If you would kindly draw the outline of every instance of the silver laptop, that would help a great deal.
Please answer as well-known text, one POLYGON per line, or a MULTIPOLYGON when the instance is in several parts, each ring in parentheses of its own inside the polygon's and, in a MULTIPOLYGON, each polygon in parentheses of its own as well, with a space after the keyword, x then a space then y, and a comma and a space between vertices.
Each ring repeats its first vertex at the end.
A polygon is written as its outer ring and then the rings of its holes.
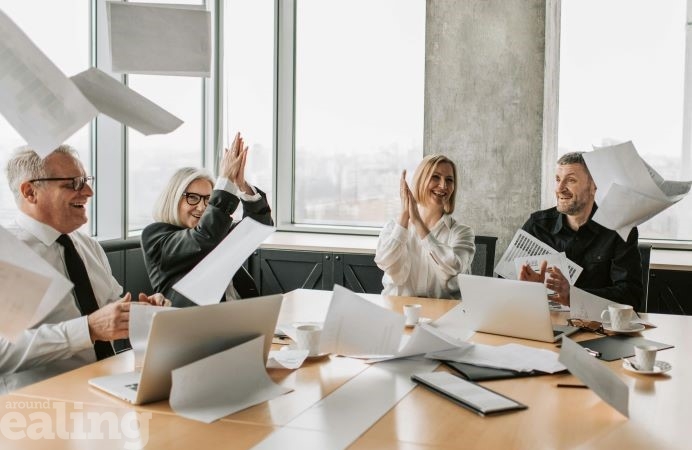
POLYGON ((462 308, 465 312, 464 317, 464 325, 477 331, 494 334, 547 342, 554 342, 579 330, 579 328, 552 324, 546 288, 542 283, 469 275, 459 275, 458 279, 462 298, 462 308))
POLYGON ((282 300, 282 294, 220 303, 215 305, 193 307, 158 312, 153 319, 141 371, 131 372, 90 379, 89 384, 134 404, 142 404, 162 400, 169 397, 171 386, 171 374, 172 370, 248 341, 260 335, 264 336, 264 359, 266 363, 277 322, 282 300))

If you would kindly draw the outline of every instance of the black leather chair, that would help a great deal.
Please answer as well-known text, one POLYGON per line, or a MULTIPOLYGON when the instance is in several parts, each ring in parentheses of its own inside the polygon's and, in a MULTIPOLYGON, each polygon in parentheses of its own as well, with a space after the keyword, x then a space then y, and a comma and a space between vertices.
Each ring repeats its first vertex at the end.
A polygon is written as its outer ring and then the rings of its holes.
POLYGON ((475 275, 479 275, 492 277, 493 275, 495 252, 497 237, 491 236, 475 236, 475 242, 476 250, 474 258, 472 262, 471 270, 471 274, 475 275))
POLYGON ((652 245, 647 243, 639 243, 638 248, 640 253, 642 269, 642 280, 644 293, 643 302, 643 312, 648 312, 648 289, 650 274, 650 257, 652 245))

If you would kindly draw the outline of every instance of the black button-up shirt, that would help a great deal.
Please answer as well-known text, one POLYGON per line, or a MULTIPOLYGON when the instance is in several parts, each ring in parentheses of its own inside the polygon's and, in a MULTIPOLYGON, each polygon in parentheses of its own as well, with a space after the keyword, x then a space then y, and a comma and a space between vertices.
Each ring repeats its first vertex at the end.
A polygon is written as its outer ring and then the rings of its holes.
MULTIPOLYGON (((559 252, 565 252, 567 257, 584 268, 574 285, 595 295, 620 303, 632 305, 637 311, 641 308, 643 297, 642 271, 640 255, 638 249, 638 231, 636 227, 632 229, 626 242, 614 231, 606 228, 590 219, 576 231, 570 228, 564 215, 554 207, 533 213, 522 229, 559 252)), ((596 209, 594 204, 592 216, 596 209)))

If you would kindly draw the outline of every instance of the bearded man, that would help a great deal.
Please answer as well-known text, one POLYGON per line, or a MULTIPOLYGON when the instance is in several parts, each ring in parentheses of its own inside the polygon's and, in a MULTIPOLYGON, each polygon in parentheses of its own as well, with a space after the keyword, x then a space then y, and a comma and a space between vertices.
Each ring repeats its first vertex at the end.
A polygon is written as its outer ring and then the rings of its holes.
MULTIPOLYGON (((596 186, 580 151, 563 155, 557 162, 555 182, 556 207, 545 210, 534 212, 523 226, 522 229, 559 252, 565 252, 567 257, 584 269, 574 285, 593 294, 619 303, 630 304, 638 311, 643 303, 643 290, 640 254, 638 250, 638 229, 634 227, 625 241, 614 231, 591 220, 597 208, 595 201, 596 186)), ((527 265, 522 266, 518 279, 545 283, 547 287, 555 292, 550 298, 565 305, 570 305, 570 286, 568 276, 555 267, 550 267, 544 262, 539 271, 535 272, 527 265)))

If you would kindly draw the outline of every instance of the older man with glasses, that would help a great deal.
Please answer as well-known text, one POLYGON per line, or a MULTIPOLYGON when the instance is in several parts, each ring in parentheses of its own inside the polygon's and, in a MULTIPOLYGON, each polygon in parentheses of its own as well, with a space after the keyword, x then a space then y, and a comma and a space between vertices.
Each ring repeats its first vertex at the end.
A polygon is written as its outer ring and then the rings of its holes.
MULTIPOLYGON (((98 242, 78 229, 87 222, 87 202, 94 193, 90 184, 95 178, 87 175, 76 153, 71 147, 63 145, 42 159, 32 148, 19 148, 7 164, 6 175, 19 210, 15 224, 8 230, 73 282, 74 288, 43 321, 24 333, 14 344, 0 337, 0 393, 8 392, 20 387, 114 354, 110 341, 128 337, 131 294, 127 292, 121 299, 122 288, 113 277, 106 255, 98 242)), ((139 301, 161 306, 168 302, 160 293, 149 296, 139 293, 139 301)))

